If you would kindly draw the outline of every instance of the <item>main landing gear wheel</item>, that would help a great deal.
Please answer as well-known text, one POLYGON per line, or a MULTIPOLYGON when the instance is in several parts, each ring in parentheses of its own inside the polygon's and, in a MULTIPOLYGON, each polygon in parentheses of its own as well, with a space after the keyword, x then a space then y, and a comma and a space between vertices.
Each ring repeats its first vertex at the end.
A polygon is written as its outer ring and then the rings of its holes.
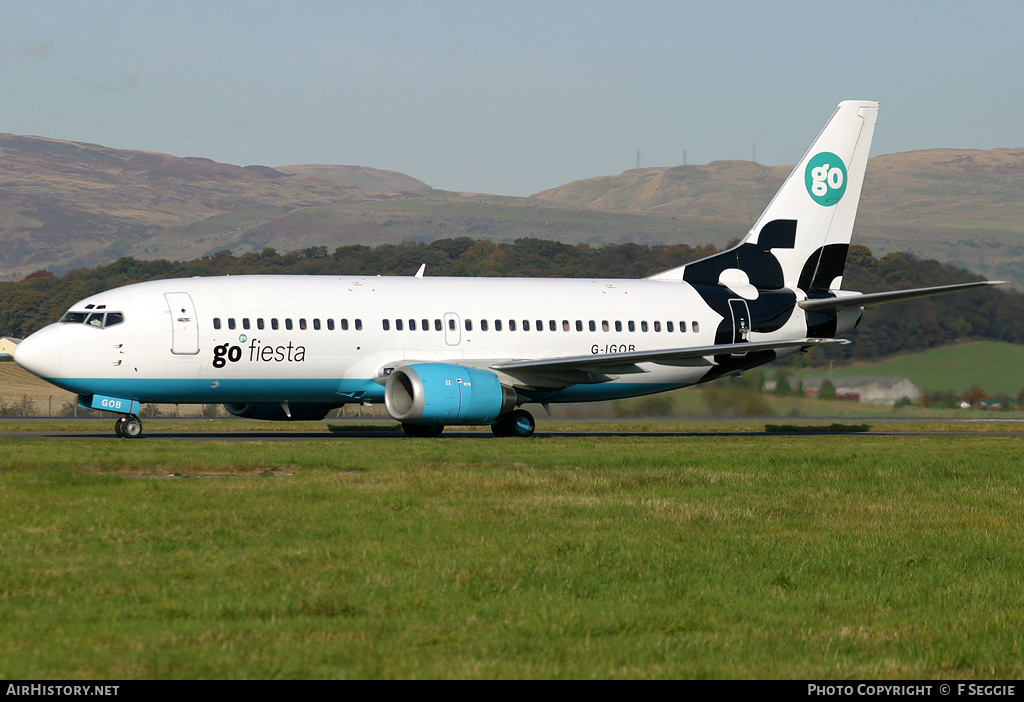
POLYGON ((423 438, 432 438, 439 437, 444 430, 444 425, 420 425, 407 423, 403 423, 402 428, 405 434, 410 437, 423 438))
POLYGON ((532 415, 527 410, 517 409, 510 413, 500 416, 497 422, 491 426, 492 434, 497 437, 528 437, 534 434, 536 424, 532 415))
POLYGON ((115 423, 115 433, 118 437, 125 438, 137 438, 141 435, 143 428, 140 419, 134 415, 127 415, 118 418, 115 423))

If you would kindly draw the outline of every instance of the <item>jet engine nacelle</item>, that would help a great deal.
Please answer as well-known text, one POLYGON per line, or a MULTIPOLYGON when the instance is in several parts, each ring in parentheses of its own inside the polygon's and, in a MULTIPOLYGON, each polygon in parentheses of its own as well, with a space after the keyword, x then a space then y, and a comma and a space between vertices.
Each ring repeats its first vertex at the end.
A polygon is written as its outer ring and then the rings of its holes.
POLYGON ((263 403, 236 403, 224 404, 225 410, 233 415, 245 418, 273 421, 316 421, 324 418, 330 410, 337 406, 323 403, 283 403, 265 402, 263 403))
POLYGON ((402 423, 428 425, 494 424, 499 416, 513 410, 518 402, 515 389, 502 385, 495 374, 488 371, 442 363, 417 363, 396 368, 388 378, 385 388, 385 404, 391 417, 402 423))

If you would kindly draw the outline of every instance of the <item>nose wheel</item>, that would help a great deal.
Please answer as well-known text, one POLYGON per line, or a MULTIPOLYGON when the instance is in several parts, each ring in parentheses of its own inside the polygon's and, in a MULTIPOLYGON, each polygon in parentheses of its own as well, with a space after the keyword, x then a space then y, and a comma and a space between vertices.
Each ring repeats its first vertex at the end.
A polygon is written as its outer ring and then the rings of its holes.
POLYGON ((115 423, 114 429, 117 436, 121 438, 138 438, 142 433, 143 428, 141 420, 136 415, 125 415, 118 418, 115 423))

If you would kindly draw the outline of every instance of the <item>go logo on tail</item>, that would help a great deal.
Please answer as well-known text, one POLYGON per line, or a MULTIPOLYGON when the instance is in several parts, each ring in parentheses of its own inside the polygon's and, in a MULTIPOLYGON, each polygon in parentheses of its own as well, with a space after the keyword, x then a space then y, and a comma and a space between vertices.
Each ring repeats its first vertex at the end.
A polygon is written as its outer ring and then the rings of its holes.
POLYGON ((829 152, 822 152, 811 158, 806 168, 805 175, 805 181, 808 192, 812 199, 820 205, 827 207, 837 204, 846 190, 847 172, 844 163, 836 154, 829 152))

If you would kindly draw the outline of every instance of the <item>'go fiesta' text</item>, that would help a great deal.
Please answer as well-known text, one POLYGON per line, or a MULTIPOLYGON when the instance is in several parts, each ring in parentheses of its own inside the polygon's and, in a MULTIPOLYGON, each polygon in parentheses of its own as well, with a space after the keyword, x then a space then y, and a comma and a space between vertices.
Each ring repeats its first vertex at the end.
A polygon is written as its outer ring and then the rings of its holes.
POLYGON ((213 360, 212 364, 214 368, 223 368, 227 362, 240 362, 244 356, 248 356, 248 362, 304 362, 306 349, 301 345, 295 345, 290 341, 285 345, 274 346, 261 344, 259 339, 253 338, 247 347, 230 344, 221 344, 213 348, 213 360))

